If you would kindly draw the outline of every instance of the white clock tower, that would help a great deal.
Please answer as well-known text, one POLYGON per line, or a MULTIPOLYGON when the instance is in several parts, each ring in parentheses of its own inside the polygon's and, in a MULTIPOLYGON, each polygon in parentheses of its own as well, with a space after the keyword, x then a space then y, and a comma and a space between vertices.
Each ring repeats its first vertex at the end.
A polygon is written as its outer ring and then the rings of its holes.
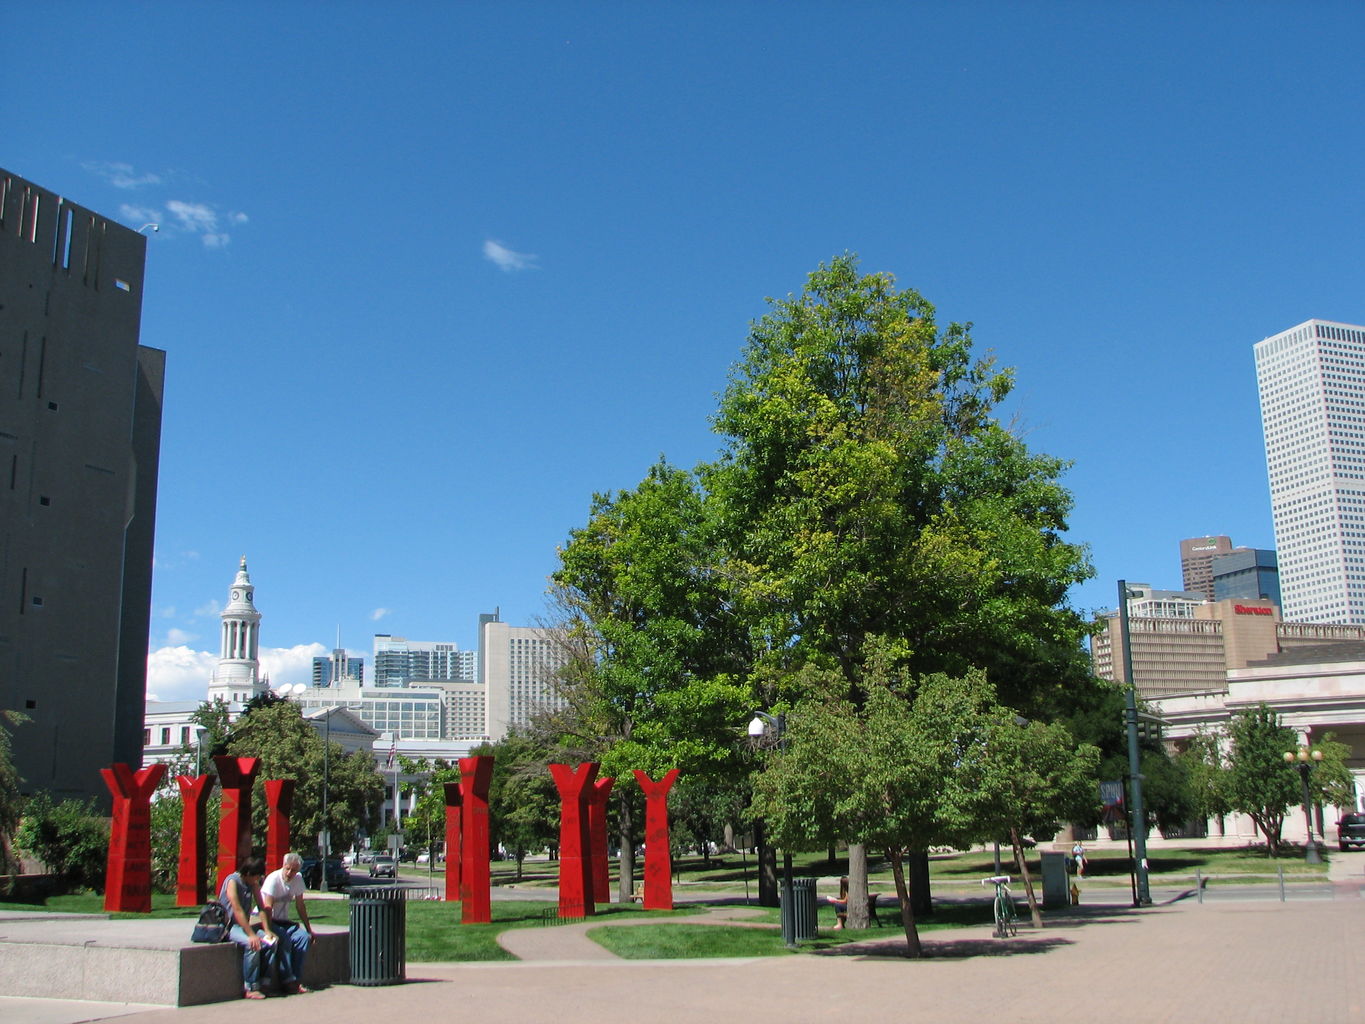
POLYGON ((260 612, 254 606, 254 589, 247 570, 246 557, 242 556, 238 572, 230 588, 229 601, 222 613, 220 660, 212 675, 208 691, 208 699, 222 698, 230 703, 241 704, 266 691, 267 682, 260 677, 258 656, 260 612))

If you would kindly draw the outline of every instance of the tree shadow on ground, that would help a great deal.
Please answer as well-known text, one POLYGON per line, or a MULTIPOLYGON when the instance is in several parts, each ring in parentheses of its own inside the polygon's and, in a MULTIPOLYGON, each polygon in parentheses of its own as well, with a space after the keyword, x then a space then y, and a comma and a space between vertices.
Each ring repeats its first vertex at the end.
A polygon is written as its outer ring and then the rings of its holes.
MULTIPOLYGON (((1053 937, 1029 936, 1003 940, 992 938, 929 939, 922 942, 923 959, 938 960, 956 960, 986 957, 1000 957, 1044 954, 1060 947, 1074 945, 1073 940, 1058 936, 1053 937)), ((826 950, 812 951, 813 956, 857 957, 864 959, 907 959, 905 941, 854 942, 826 950)))

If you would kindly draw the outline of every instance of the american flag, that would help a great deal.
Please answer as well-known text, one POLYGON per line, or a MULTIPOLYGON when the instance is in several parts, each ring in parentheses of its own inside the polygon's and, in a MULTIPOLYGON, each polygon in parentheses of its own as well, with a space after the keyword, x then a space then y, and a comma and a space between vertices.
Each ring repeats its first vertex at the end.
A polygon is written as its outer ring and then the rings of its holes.
POLYGON ((396 754, 396 735, 392 742, 386 759, 385 768, 389 769, 393 768, 396 754))

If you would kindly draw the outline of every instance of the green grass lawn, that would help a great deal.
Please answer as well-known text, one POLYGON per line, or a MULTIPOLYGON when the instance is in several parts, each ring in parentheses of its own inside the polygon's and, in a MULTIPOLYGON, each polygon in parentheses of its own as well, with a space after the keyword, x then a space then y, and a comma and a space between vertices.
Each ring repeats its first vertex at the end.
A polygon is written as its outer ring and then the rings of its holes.
POLYGON ((662 959, 776 956, 798 952, 783 946, 780 928, 729 927, 722 925, 709 925, 679 923, 616 928, 606 927, 588 929, 587 936, 611 952, 625 959, 662 959))

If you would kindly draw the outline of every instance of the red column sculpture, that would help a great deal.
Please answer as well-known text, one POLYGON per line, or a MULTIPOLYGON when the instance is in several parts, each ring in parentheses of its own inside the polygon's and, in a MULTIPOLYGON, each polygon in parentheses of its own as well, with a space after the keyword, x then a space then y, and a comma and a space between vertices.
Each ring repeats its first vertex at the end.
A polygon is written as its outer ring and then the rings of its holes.
POLYGON ((584 762, 575 769, 563 764, 550 764, 549 768, 561 798, 559 912, 560 918, 579 918, 595 914, 591 865, 591 843, 589 813, 589 799, 599 766, 596 762, 584 762))
POLYGON ((214 760, 222 789, 217 864, 218 869, 215 892, 220 891, 224 881, 251 852, 251 801, 253 784, 260 766, 259 759, 250 757, 239 758, 225 755, 214 755, 214 760))
POLYGON ((634 774, 647 799, 645 837, 646 841, 643 909, 673 910, 671 886, 671 851, 667 805, 667 797, 680 772, 673 768, 658 782, 653 782, 643 770, 635 769, 634 774))
POLYGON ((460 758, 461 848, 460 895, 462 903, 462 923, 491 923, 490 840, 488 813, 488 797, 494 763, 492 755, 460 758))
POLYGON ((176 781, 181 795, 182 805, 181 839, 177 879, 177 906, 195 906, 208 901, 206 870, 208 849, 204 828, 207 803, 214 784, 214 777, 210 775, 177 776, 176 781))
POLYGON ((607 804, 615 779, 608 777, 596 779, 589 795, 589 828, 591 840, 591 868, 593 883, 594 903, 610 903, 610 878, 607 842, 607 804))
POLYGON ((461 798, 459 782, 443 782, 445 809, 445 901, 458 901, 460 897, 461 864, 462 856, 461 827, 461 798))
MULTIPOLYGON (((290 820, 296 781, 292 779, 265 780, 264 787, 268 809, 267 830, 267 870, 272 871, 281 867, 284 855, 291 850, 291 831, 290 820)), ((329 851, 323 850, 324 859, 329 851)))
POLYGON ((150 871, 151 865, 150 834, 150 799, 165 772, 165 764, 154 764, 135 772, 125 763, 113 763, 109 769, 101 769, 101 774, 113 798, 112 824, 106 871, 105 911, 151 913, 150 871))

